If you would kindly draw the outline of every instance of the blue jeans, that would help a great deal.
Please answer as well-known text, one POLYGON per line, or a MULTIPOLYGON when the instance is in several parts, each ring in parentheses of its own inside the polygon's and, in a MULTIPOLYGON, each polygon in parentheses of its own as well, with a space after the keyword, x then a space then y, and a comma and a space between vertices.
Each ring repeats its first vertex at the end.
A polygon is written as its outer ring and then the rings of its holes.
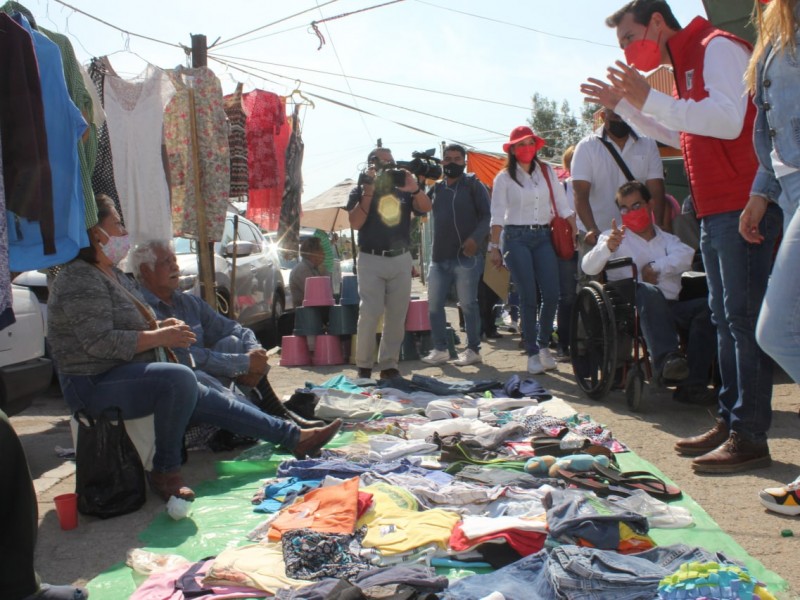
POLYGON ((557 258, 552 245, 549 228, 531 229, 520 228, 509 225, 504 228, 504 236, 506 253, 505 260, 519 292, 522 311, 522 326, 528 355, 534 355, 542 348, 548 347, 558 303, 559 290, 557 258), (541 296, 541 310, 537 316, 537 285, 541 296))
POLYGON ((294 448, 299 441, 300 431, 296 425, 269 416, 252 406, 237 401, 233 394, 227 395, 199 383, 193 371, 185 366, 172 363, 153 363, 135 362, 121 365, 101 374, 92 376, 59 374, 64 399, 72 411, 83 409, 94 417, 109 407, 119 407, 125 420, 154 415, 155 443, 153 465, 154 471, 167 472, 180 468, 182 441, 187 426, 190 422, 208 423, 239 434, 294 448))
POLYGON ((71 411, 84 410, 93 417, 110 407, 119 407, 124 419, 134 419, 154 415, 155 447, 153 466, 155 471, 168 472, 180 468, 183 435, 196 407, 198 396, 197 380, 191 369, 182 365, 171 363, 146 363, 139 362, 125 364, 98 375, 86 376, 59 374, 63 396, 71 411))
POLYGON ((747 243, 738 232, 740 210, 704 217, 701 224, 701 250, 708 278, 709 300, 713 321, 717 327, 719 368, 722 383, 719 396, 719 415, 730 427, 751 441, 766 441, 772 414, 771 403, 773 362, 757 345, 755 334, 756 323, 767 286, 776 239, 782 228, 782 214, 780 208, 772 204, 768 208, 759 228, 765 240, 759 245, 747 243))
POLYGON ((570 259, 563 259, 557 257, 559 282, 559 294, 556 320, 558 333, 558 344, 562 351, 568 351, 571 332, 571 313, 577 294, 578 264, 578 255, 577 250, 570 259))
POLYGON ((480 346, 481 324, 477 295, 478 291, 478 283, 483 272, 484 260, 480 254, 469 258, 461 256, 451 259, 430 263, 428 278, 428 297, 433 347, 438 350, 447 350, 445 306, 447 296, 454 281, 459 303, 463 312, 467 339, 467 348, 479 353, 480 346))
POLYGON ((800 257, 800 214, 797 210, 797 206, 800 201, 800 172, 779 179, 783 191, 781 205, 784 210, 784 218, 787 224, 778 254, 775 261, 772 273, 759 317, 756 333, 757 340, 762 349, 774 359, 795 382, 800 383, 800 280, 794 260, 800 257))
POLYGON ((611 597, 617 600, 634 600, 638 598, 656 597, 659 581, 672 573, 661 566, 646 559, 632 555, 624 555, 612 550, 602 550, 571 545, 565 545, 552 549, 548 566, 548 577, 559 597, 581 600, 598 600, 611 597))
POLYGON ((552 585, 548 580, 548 567, 549 559, 546 551, 542 550, 537 553, 527 556, 492 573, 481 575, 469 576, 458 580, 449 586, 440 596, 445 600, 479 600, 494 592, 501 592, 506 600, 554 600, 558 597, 552 585))
POLYGON ((707 385, 713 360, 712 349, 716 347, 715 333, 708 307, 708 302, 704 297, 683 301, 668 301, 657 286, 643 282, 637 284, 636 301, 641 331, 653 361, 655 375, 659 377, 665 359, 669 353, 677 352, 679 348, 679 330, 688 331, 687 356, 690 372, 683 385, 707 385))

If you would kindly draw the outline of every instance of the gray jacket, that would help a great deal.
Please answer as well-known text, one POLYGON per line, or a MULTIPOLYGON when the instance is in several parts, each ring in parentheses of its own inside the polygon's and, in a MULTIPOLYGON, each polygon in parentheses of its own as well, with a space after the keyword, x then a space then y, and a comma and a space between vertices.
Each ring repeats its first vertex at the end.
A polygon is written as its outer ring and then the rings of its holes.
MULTIPOLYGON (((94 266, 77 258, 67 265, 56 278, 51 289, 48 304, 47 334, 54 360, 59 371, 66 375, 97 375, 128 362, 153 362, 157 361, 155 351, 151 350, 137 354, 136 347, 140 331, 149 329, 148 324, 127 293, 94 266)), ((116 273, 119 283, 143 301, 134 283, 118 269, 116 273)))

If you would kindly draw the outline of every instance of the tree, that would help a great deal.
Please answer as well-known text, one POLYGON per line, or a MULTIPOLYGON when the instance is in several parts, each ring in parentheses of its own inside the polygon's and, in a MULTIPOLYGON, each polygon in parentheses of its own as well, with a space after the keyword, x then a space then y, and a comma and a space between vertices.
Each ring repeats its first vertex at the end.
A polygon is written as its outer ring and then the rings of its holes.
POLYGON ((535 133, 546 140, 546 146, 538 153, 544 159, 558 161, 566 148, 576 143, 593 129, 593 114, 597 109, 597 105, 584 105, 580 115, 576 116, 572 111, 568 102, 564 100, 559 107, 556 101, 549 99, 536 92, 532 97, 532 112, 531 117, 528 121, 535 133))

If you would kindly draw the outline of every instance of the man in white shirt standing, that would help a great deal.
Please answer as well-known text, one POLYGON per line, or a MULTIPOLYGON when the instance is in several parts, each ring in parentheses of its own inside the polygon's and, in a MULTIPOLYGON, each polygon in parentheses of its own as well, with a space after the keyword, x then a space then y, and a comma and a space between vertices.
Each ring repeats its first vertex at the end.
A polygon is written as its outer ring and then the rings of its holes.
MULTIPOLYGON (((691 268, 694 250, 676 237, 654 225, 651 197, 648 188, 639 181, 624 183, 617 192, 616 199, 623 225, 620 229, 613 218, 611 228, 600 235, 597 244, 582 259, 582 269, 589 275, 598 275, 612 258, 632 257, 637 269, 636 303, 641 330, 653 361, 655 376, 666 383, 678 383, 675 399, 696 403, 708 402, 710 391, 707 387, 713 355, 709 350, 715 343, 715 333, 710 317, 707 301, 704 297, 679 302, 682 273, 691 268), (687 351, 688 357, 679 352, 679 328, 689 332, 687 351)), ((607 278, 611 281, 629 277, 629 269, 621 268, 607 271, 607 278)))
POLYGON ((745 91, 744 76, 752 47, 739 37, 719 29, 700 16, 682 28, 665 0, 633 0, 607 19, 606 24, 614 29, 628 65, 619 61, 608 69, 608 81, 589 79, 580 87, 587 99, 612 109, 642 132, 682 151, 697 215, 701 222, 701 250, 708 279, 710 309, 717 328, 721 383, 717 424, 702 435, 677 440, 675 450, 682 455, 693 456, 692 469, 702 473, 730 473, 771 465, 767 436, 771 423, 772 361, 759 347, 755 338, 755 325, 767 286, 774 246, 782 226, 781 209, 772 202, 759 226, 762 244, 747 243, 738 235, 739 217, 748 199, 757 164, 752 142, 755 108, 745 91), (652 89, 641 73, 655 69, 660 64, 671 64, 675 78, 675 98, 652 89))
POLYGON ((601 232, 610 229, 612 218, 619 222, 620 214, 615 201, 616 192, 621 185, 630 179, 618 162, 617 158, 623 162, 634 179, 646 184, 652 198, 652 208, 661 223, 664 209, 664 189, 663 168, 656 143, 653 139, 637 135, 613 110, 607 108, 604 112, 604 124, 601 131, 592 133, 581 140, 576 147, 572 161, 571 176, 579 231, 583 232, 584 251, 595 245, 601 232))

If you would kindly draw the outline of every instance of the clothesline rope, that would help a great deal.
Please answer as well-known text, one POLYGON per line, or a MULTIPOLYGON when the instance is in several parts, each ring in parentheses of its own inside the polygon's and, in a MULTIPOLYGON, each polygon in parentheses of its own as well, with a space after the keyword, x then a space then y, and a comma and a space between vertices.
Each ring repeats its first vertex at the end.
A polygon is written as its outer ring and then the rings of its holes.
MULTIPOLYGON (((396 121, 362 109, 353 106, 346 103, 310 92, 304 92, 308 95, 320 100, 328 102, 358 112, 381 119, 426 135, 434 136, 439 139, 446 137, 440 134, 428 131, 402 122, 396 121)), ((277 84, 276 82, 240 66, 223 61, 210 54, 209 59, 250 76, 255 77, 264 81, 277 84)), ((472 145, 456 140, 451 140, 465 146, 472 147, 472 145)))
MULTIPOLYGON (((501 132, 496 131, 433 114, 399 105, 356 94, 349 94, 356 98, 362 99, 395 108, 459 125, 501 136, 506 135, 501 132)), ((296 79, 291 77, 268 71, 233 61, 226 61, 221 59, 214 55, 214 59, 221 63, 239 67, 243 66, 274 76, 286 79, 296 79)), ((315 83, 305 81, 304 84, 339 93, 348 94, 348 92, 315 83)), ((208 58, 212 58, 211 53, 208 58)))
POLYGON ((318 38, 320 42, 318 49, 319 51, 326 42, 324 37, 318 28, 318 24, 339 19, 360 13, 372 10, 401 2, 405 0, 391 0, 381 4, 363 8, 338 15, 317 20, 311 22, 311 28, 318 38))
POLYGON ((236 40, 288 20, 333 3, 339 0, 330 0, 322 4, 299 12, 266 24, 238 35, 234 36, 216 44, 218 48, 224 46, 236 40))
POLYGON ((132 32, 124 29, 91 14, 61 0, 53 0, 56 2, 76 12, 103 24, 127 35, 136 37, 162 44, 182 49, 185 47, 177 43, 172 43, 145 35, 132 32))
MULTIPOLYGON (((454 98, 464 99, 496 105, 525 110, 530 110, 530 106, 517 105, 509 103, 470 96, 449 92, 379 80, 363 77, 351 75, 346 75, 347 78, 372 83, 442 95, 454 98)), ((320 74, 345 77, 345 75, 341 75, 333 72, 310 68, 283 64, 251 58, 234 56, 216 53, 219 58, 237 61, 244 61, 261 64, 316 73, 320 74)))

